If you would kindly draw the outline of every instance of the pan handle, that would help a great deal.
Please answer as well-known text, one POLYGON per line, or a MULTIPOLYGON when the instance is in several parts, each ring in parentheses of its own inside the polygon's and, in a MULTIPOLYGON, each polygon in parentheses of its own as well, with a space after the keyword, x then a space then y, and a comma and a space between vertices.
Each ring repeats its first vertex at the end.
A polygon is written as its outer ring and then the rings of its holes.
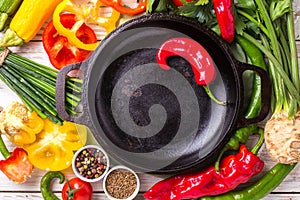
POLYGON ((239 62, 238 61, 239 71, 239 76, 242 81, 242 75, 244 71, 249 70, 255 71, 260 77, 261 81, 261 107, 260 111, 256 117, 252 118, 245 118, 243 114, 241 116, 238 123, 237 124, 237 128, 240 128, 245 126, 263 121, 268 115, 270 111, 271 91, 271 85, 268 73, 265 70, 253 65, 245 63, 239 62))
MULTIPOLYGON (((73 70, 82 68, 83 74, 84 77, 86 73, 84 72, 87 67, 83 67, 85 62, 79 62, 77 63, 68 65, 62 68, 59 72, 56 81, 56 91, 55 95, 56 105, 56 109, 60 117, 64 118, 63 119, 68 121, 86 125, 85 122, 89 121, 85 119, 88 117, 84 114, 84 112, 79 115, 71 115, 66 111, 65 107, 66 99, 65 101, 66 93, 65 87, 66 83, 66 78, 68 73, 73 70)), ((84 98, 83 97, 84 93, 83 91, 81 94, 81 102, 84 98)), ((84 78, 83 78, 83 82, 86 79, 84 78)), ((84 82, 83 83, 84 86, 84 82)))

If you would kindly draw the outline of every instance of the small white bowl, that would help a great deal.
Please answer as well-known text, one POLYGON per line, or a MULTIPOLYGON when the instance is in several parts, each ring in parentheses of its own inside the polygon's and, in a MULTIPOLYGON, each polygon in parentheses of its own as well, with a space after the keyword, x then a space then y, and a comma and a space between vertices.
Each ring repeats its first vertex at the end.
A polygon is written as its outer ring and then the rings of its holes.
MULTIPOLYGON (((109 158, 106 153, 101 147, 94 145, 86 145, 75 152, 72 162, 72 167, 73 171, 77 177, 84 181, 89 182, 96 182, 100 180, 105 176, 108 171, 109 167, 109 158), (88 178, 82 174, 81 175, 80 170, 85 170, 84 165, 88 166, 91 161, 89 163, 87 158, 87 160, 82 160, 78 161, 77 159, 85 150, 88 151, 94 155, 92 156, 97 159, 100 156, 96 157, 95 157, 95 153, 101 152, 102 155, 100 159, 101 159, 105 158, 106 162, 103 163, 101 163, 107 167, 104 169, 100 171, 102 172, 99 176, 95 177, 88 178)), ((90 171, 92 173, 91 171, 93 171, 98 174, 97 169, 95 168, 88 168, 91 169, 87 171, 90 171)), ((104 160, 99 160, 102 161, 104 160)))
POLYGON ((106 195, 108 199, 113 200, 130 200, 134 199, 137 195, 139 191, 140 187, 140 181, 138 175, 131 169, 125 166, 119 165, 117 166, 115 166, 108 171, 105 176, 103 180, 103 188, 104 192, 106 195), (112 172, 116 170, 126 170, 130 172, 135 175, 136 181, 136 187, 134 192, 128 197, 124 199, 118 199, 112 196, 111 195, 107 190, 106 186, 106 182, 108 175, 112 172))

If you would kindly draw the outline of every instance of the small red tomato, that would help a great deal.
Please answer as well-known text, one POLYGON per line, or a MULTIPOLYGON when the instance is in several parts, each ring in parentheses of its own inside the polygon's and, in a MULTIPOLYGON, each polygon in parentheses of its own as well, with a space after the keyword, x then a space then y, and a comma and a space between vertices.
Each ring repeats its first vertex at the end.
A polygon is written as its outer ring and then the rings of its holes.
MULTIPOLYGON (((184 5, 182 1, 180 0, 173 0, 173 3, 178 7, 183 6, 184 5)), ((186 0, 186 2, 191 2, 194 0, 186 0)))
MULTIPOLYGON (((42 36, 42 43, 51 63, 55 68, 60 69, 66 65, 74 63, 83 61, 91 55, 91 51, 80 49, 76 47, 69 43, 67 38, 58 34, 53 24, 52 19, 47 25, 44 30, 42 36)), ((97 38, 95 32, 90 27, 83 23, 80 28, 77 30, 76 35, 79 39, 81 41, 87 44, 97 42, 97 38)), ((67 28, 71 29, 76 22, 76 15, 67 13, 69 14, 61 14, 60 17, 61 23, 67 28)))
POLYGON ((91 200, 93 191, 91 184, 82 180, 78 178, 72 178, 65 183, 62 189, 62 196, 63 200, 91 200))

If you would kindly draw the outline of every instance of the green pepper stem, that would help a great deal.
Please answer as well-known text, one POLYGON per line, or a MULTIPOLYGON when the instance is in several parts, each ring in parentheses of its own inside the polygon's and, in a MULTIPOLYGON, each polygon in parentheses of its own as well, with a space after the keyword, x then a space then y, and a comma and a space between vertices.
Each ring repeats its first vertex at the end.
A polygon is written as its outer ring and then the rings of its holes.
POLYGON ((226 101, 221 101, 216 98, 212 93, 210 89, 207 85, 204 85, 203 87, 205 90, 208 96, 216 103, 220 105, 226 105, 227 104, 226 101))
POLYGON ((0 151, 4 158, 6 159, 11 156, 11 155, 6 146, 2 138, 2 136, 0 133, 0 151))
POLYGON ((264 142, 264 129, 262 128, 258 128, 259 139, 258 140, 254 147, 252 148, 251 152, 256 155, 260 149, 264 142))
POLYGON ((220 152, 216 162, 215 161, 215 165, 214 168, 215 166, 215 171, 218 172, 219 172, 220 168, 220 162, 223 155, 228 149, 229 151, 229 148, 225 146, 225 148, 223 148, 221 152, 220 152))
POLYGON ((6 47, 17 46, 22 45, 24 41, 23 40, 23 39, 18 36, 16 32, 9 29, 7 29, 7 30, 4 35, 4 36, 0 41, 0 46, 2 47, 6 47))

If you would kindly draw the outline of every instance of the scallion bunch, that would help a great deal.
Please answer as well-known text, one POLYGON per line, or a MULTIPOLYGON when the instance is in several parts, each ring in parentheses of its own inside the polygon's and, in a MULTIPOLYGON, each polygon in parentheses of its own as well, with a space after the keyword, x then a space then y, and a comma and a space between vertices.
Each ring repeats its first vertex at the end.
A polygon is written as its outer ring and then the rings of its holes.
MULTIPOLYGON (((31 60, 11 52, 7 49, 1 49, 2 60, 2 64, 0 67, 0 78, 11 90, 15 92, 31 111, 36 111, 41 118, 47 118, 55 123, 61 124, 64 120, 57 113, 55 100, 56 86, 56 80, 58 72, 56 69, 37 63, 31 60)), ((67 77, 66 82, 66 111, 71 114, 76 114, 75 110, 80 101, 80 97, 82 80, 75 78, 71 78, 67 77)))

